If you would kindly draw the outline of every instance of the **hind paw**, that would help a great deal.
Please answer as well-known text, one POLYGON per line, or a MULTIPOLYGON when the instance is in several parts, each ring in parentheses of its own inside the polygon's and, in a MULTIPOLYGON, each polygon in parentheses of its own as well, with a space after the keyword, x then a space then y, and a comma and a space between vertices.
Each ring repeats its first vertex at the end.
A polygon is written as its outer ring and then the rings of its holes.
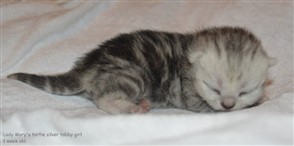
POLYGON ((142 108, 144 111, 148 112, 150 110, 151 106, 151 102, 150 101, 146 99, 143 99, 139 101, 138 106, 142 108))
POLYGON ((129 112, 132 114, 139 114, 148 112, 148 110, 141 108, 143 107, 137 106, 132 106, 131 108, 130 106, 129 112))

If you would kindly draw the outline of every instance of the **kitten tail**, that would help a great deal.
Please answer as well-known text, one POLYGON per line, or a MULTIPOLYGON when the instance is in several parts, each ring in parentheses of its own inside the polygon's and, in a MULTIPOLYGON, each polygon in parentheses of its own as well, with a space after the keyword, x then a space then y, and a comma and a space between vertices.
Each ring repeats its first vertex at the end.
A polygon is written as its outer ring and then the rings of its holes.
POLYGON ((83 91, 83 89, 81 86, 80 81, 78 75, 77 75, 73 73, 65 73, 65 74, 45 76, 32 74, 22 73, 17 73, 9 75, 6 78, 18 80, 27 84, 50 93, 62 95, 70 95, 77 94, 83 91))

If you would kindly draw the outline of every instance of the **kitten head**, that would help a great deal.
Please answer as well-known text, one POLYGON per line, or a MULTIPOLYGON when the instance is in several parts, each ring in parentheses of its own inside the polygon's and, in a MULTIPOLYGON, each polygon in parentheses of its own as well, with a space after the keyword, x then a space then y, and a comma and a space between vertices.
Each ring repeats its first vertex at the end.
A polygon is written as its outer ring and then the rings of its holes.
POLYGON ((237 110, 251 106, 259 102, 263 95, 264 89, 263 85, 265 81, 268 68, 275 64, 275 60, 267 56, 260 42, 252 33, 240 28, 227 28, 217 28, 205 30, 199 33, 197 39, 195 42, 195 47, 189 58, 193 67, 192 71, 195 78, 195 86, 198 93, 212 108, 218 111, 231 110, 237 110))

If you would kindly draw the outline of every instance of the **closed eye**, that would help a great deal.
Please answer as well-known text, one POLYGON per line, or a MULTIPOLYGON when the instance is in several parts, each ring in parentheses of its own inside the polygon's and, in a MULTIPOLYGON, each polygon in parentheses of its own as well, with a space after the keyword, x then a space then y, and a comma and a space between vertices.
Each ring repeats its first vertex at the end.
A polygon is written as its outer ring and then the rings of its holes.
POLYGON ((204 81, 203 81, 206 86, 217 94, 220 95, 220 90, 216 89, 212 87, 207 83, 204 81))
POLYGON ((252 89, 247 91, 243 91, 239 93, 239 97, 241 97, 254 91, 256 88, 254 88, 252 89))
POLYGON ((240 97, 244 95, 248 94, 248 92, 241 92, 239 93, 239 97, 240 97))
POLYGON ((254 91, 262 85, 265 83, 261 83, 263 84, 259 84, 255 86, 256 87, 249 89, 251 90, 247 90, 247 89, 244 91, 239 92, 239 97, 241 97, 250 93, 254 91))

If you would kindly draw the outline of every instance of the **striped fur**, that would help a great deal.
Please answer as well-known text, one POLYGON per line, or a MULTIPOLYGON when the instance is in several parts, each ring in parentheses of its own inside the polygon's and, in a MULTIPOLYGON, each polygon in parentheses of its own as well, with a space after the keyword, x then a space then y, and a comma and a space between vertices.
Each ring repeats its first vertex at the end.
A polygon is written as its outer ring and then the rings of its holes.
POLYGON ((263 90, 263 85, 268 67, 275 62, 270 59, 263 50, 260 42, 253 34, 242 28, 222 27, 207 29, 197 32, 184 34, 146 30, 137 31, 132 33, 121 34, 101 44, 98 48, 93 50, 77 61, 73 69, 66 73, 59 75, 54 75, 48 76, 20 73, 9 75, 8 78, 19 80, 42 90, 55 94, 66 95, 81 94, 86 95, 100 108, 109 113, 115 114, 120 113, 142 113, 147 111, 151 108, 163 108, 172 107, 190 110, 197 112, 209 112, 227 110, 235 110, 244 108, 253 105, 261 98, 263 90), (241 99, 241 92, 247 99, 241 99), (253 94, 248 92, 259 92, 253 94))

